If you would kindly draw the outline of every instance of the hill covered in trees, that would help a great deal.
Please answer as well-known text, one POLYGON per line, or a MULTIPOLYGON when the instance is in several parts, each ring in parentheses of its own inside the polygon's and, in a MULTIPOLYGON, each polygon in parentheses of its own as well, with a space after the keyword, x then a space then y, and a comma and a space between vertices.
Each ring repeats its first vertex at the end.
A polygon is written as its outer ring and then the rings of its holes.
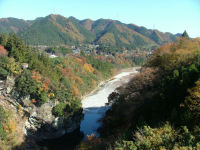
POLYGON ((29 21, 13 18, 8 18, 0 19, 0 33, 4 33, 15 32, 24 40, 26 44, 33 45, 58 45, 62 44, 73 45, 84 43, 92 43, 104 45, 112 47, 131 49, 150 49, 153 47, 157 47, 168 42, 174 41, 177 36, 170 33, 163 33, 157 30, 152 30, 132 24, 125 24, 115 20, 105 19, 101 19, 94 21, 89 19, 83 20, 79 20, 73 17, 66 18, 60 15, 54 15, 52 14, 48 16, 35 19, 36 20, 29 21))
MULTIPOLYGON (((40 52, 36 49, 28 47, 16 34, 10 33, 7 39, 6 34, 0 35, 0 149, 11 149, 16 146, 21 144, 25 138, 34 137, 38 140, 43 137, 45 132, 52 135, 47 136, 49 139, 57 135, 54 132, 64 127, 65 129, 70 128, 75 125, 80 125, 81 118, 82 114, 81 101, 80 102, 81 97, 94 89, 100 81, 104 80, 112 76, 115 66, 125 65, 130 66, 133 64, 130 60, 120 56, 116 56, 115 58, 109 58, 104 56, 82 55, 79 54, 75 55, 69 55, 66 57, 51 58, 45 53, 40 52), (21 135, 18 141, 17 139, 17 134, 21 135), (53 123, 58 120, 56 125, 53 123), (26 137, 23 138, 26 131, 26 137), (30 123, 30 127, 26 125, 30 123)), ((31 143, 25 142, 26 146, 31 143)), ((23 145, 19 149, 22 147, 25 149, 23 145)))
POLYGON ((200 117, 199 113, 200 109, 200 101, 199 96, 200 92, 199 88, 200 82, 200 39, 189 39, 186 31, 181 38, 174 43, 169 43, 155 50, 141 70, 129 83, 119 88, 108 97, 110 108, 103 119, 101 120, 103 124, 99 130, 101 135, 101 139, 99 139, 94 136, 90 136, 88 142, 81 145, 81 148, 87 146, 91 148, 102 149, 107 147, 107 149, 124 150, 124 149, 131 150, 166 150, 170 149, 177 150, 184 149, 198 150, 200 147, 200 139, 199 135, 200 131, 200 126, 199 121, 200 117))

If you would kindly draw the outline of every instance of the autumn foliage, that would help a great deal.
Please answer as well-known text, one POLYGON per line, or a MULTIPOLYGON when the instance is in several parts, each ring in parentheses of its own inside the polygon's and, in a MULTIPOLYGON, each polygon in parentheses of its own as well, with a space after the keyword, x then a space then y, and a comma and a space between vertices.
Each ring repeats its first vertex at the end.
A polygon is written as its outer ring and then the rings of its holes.
POLYGON ((94 68, 89 64, 85 63, 84 65, 84 69, 88 71, 89 72, 93 73, 94 72, 94 68))
POLYGON ((50 79, 47 78, 46 77, 42 83, 42 86, 46 92, 48 92, 50 84, 50 79))
POLYGON ((8 55, 8 53, 6 49, 1 45, 0 46, 0 56, 4 56, 8 55))
POLYGON ((200 87, 200 43, 198 39, 191 39, 182 37, 174 43, 169 43, 155 50, 149 57, 146 63, 142 68, 140 73, 135 76, 129 83, 119 88, 108 97, 111 108, 107 112, 105 116, 102 120, 103 124, 99 130, 102 136, 107 140, 116 141, 114 145, 116 149, 182 149, 198 149, 200 140, 199 135, 200 123, 199 125, 200 117, 200 87))
POLYGON ((41 83, 42 79, 42 77, 40 73, 33 71, 32 73, 32 77, 36 82, 41 83))

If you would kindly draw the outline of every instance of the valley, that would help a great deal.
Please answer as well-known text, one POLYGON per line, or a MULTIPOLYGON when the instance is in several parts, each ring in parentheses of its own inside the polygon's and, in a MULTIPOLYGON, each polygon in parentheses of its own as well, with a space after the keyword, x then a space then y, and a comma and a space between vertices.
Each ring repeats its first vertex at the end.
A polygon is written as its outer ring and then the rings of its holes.
POLYGON ((84 134, 86 140, 87 135, 89 135, 93 134, 99 137, 97 130, 100 127, 101 123, 99 122, 101 118, 105 115, 105 113, 109 108, 110 107, 105 105, 108 103, 108 97, 117 87, 121 86, 126 83, 137 73, 136 68, 133 68, 126 71, 124 71, 117 75, 113 77, 109 80, 100 84, 99 87, 86 97, 82 100, 82 104, 84 116, 80 126, 80 129, 84 134))
POLYGON ((12 2, 9 0, 0 2, 0 150, 200 150, 200 41, 198 37, 199 25, 198 15, 193 15, 199 11, 196 2, 165 1, 161 3, 156 0, 152 2, 146 1, 142 2, 136 1, 116 1, 112 0, 92 1, 43 1, 35 0, 12 2))

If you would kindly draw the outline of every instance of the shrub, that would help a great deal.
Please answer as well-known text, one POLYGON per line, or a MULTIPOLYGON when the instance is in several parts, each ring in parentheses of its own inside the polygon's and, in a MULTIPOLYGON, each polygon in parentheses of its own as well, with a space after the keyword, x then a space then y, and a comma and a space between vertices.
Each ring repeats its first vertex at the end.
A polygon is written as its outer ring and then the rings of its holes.
POLYGON ((115 145, 114 150, 137 150, 137 148, 134 143, 133 141, 124 141, 124 140, 120 142, 116 142, 115 145))
POLYGON ((132 150, 150 150, 148 149, 155 150, 166 150, 170 149, 174 150, 181 149, 198 149, 200 145, 199 138, 195 135, 198 134, 200 130, 199 129, 194 132, 189 131, 187 127, 186 126, 180 127, 181 128, 175 130, 172 126, 167 123, 165 124, 159 128, 152 128, 148 126, 144 126, 142 129, 138 129, 135 133, 132 141, 120 140, 116 142, 115 141, 114 149, 117 150, 125 150, 123 149, 132 150))
POLYGON ((1 67, 0 68, 0 78, 5 79, 9 73, 8 72, 7 70, 1 67))
POLYGON ((0 106, 0 140, 6 140, 7 138, 7 134, 5 130, 4 129, 5 124, 6 124, 8 119, 8 115, 5 110, 4 110, 2 106, 0 106))
POLYGON ((23 72, 16 81, 16 90, 22 94, 24 96, 28 95, 32 95, 36 94, 37 88, 38 88, 38 84, 32 77, 32 75, 30 71, 28 70, 24 70, 23 72))
POLYGON ((38 96, 39 99, 38 104, 42 104, 45 103, 49 101, 48 94, 44 91, 42 91, 38 96))
POLYGON ((52 113, 56 116, 63 116, 67 114, 65 113, 70 113, 71 111, 70 107, 68 106, 70 105, 65 104, 67 103, 61 102, 55 106, 52 111, 54 112, 52 113))

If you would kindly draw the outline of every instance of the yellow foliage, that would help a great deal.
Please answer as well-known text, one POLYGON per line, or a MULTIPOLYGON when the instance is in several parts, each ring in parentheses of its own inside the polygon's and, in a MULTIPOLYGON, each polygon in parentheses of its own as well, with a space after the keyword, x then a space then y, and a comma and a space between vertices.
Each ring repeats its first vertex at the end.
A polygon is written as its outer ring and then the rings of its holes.
POLYGON ((48 96, 50 98, 54 97, 55 96, 54 93, 49 93, 48 96))
POLYGON ((7 133, 11 133, 15 132, 16 128, 16 125, 14 121, 13 120, 9 120, 7 124, 3 126, 3 127, 6 132, 7 133))
POLYGON ((22 71, 22 70, 19 63, 15 62, 15 59, 13 58, 9 58, 9 62, 10 61, 7 65, 6 67, 10 69, 12 73, 16 74, 20 74, 22 71))
POLYGON ((83 67, 85 67, 83 68, 89 72, 93 73, 94 72, 94 68, 90 65, 91 64, 85 63, 83 67))
POLYGON ((38 91, 38 94, 42 94, 40 93, 44 90, 41 86, 38 91))

